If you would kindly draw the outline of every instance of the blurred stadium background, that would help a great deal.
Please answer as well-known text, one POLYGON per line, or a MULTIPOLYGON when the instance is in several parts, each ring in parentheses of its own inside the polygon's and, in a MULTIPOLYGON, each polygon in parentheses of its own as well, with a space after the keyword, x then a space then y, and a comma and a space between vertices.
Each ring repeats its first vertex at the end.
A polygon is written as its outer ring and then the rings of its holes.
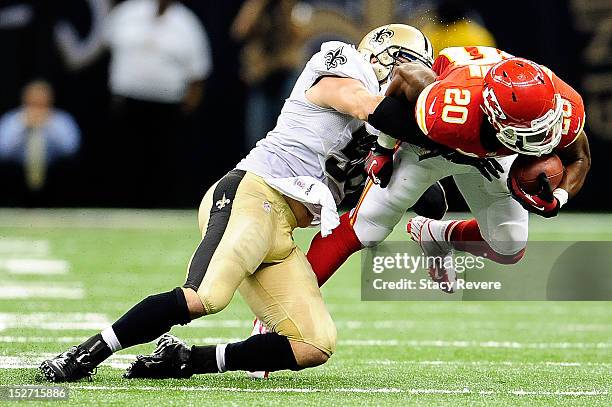
MULTIPOLYGON (((79 130, 70 145, 54 146, 49 142, 44 146, 22 142, 21 151, 11 150, 7 127, 0 124, 0 206, 53 207, 196 207, 204 190, 232 167, 274 123, 274 117, 303 63, 322 41, 334 38, 355 42, 370 28, 389 22, 406 22, 421 28, 430 35, 437 49, 450 45, 494 44, 509 52, 545 64, 581 92, 587 105, 587 129, 593 156, 593 167, 585 188, 567 209, 583 211, 606 211, 610 207, 598 191, 608 178, 607 156, 612 150, 612 3, 605 0, 516 0, 501 6, 492 1, 422 0, 226 0, 222 1, 186 0, 182 2, 198 19, 211 50, 201 47, 200 66, 179 100, 164 100, 152 93, 134 103, 130 93, 109 85, 113 60, 119 65, 120 51, 112 39, 114 34, 108 17, 118 0, 1 0, 0 5, 0 115, 21 107, 26 85, 41 79, 53 88, 55 107, 71 116, 79 130)), ((165 41, 163 33, 152 31, 151 41, 165 41)), ((453 197, 451 209, 462 209, 461 200, 453 197)), ((160 5, 170 3, 174 1, 158 0, 160 5)), ((22 140, 37 138, 21 135, 22 140)))

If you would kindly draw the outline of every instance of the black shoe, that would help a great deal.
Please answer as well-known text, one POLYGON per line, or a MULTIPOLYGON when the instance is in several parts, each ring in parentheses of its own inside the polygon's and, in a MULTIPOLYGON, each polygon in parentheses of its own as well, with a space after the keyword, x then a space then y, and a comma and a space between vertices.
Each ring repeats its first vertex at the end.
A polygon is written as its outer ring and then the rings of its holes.
POLYGON ((92 362, 89 351, 80 346, 74 346, 67 351, 60 354, 54 358, 43 362, 39 368, 45 379, 52 382, 63 382, 79 380, 86 377, 90 380, 96 367, 92 362))
POLYGON ((183 342, 179 339, 169 334, 165 334, 159 339, 155 351, 150 355, 138 355, 137 358, 126 371, 122 377, 129 379, 136 378, 190 378, 193 374, 193 369, 191 359, 191 349, 183 342))

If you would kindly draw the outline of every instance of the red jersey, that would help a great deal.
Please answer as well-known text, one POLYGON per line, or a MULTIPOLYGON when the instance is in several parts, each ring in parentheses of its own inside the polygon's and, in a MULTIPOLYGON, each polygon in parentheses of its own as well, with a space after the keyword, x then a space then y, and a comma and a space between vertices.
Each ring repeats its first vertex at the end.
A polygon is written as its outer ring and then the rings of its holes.
MULTIPOLYGON (((438 80, 425 88, 417 100, 415 111, 416 120, 423 133, 433 141, 468 155, 481 157, 510 155, 516 153, 497 143, 494 135, 495 131, 487 122, 487 118, 482 109, 484 76, 492 66, 501 61, 513 56, 494 47, 457 47, 447 48, 441 51, 433 66, 433 70, 438 74, 438 80), (484 128, 487 134, 480 132, 484 128)), ((559 78, 547 68, 542 66, 543 70, 548 74, 563 101, 563 119, 562 138, 555 150, 563 149, 572 143, 583 130, 585 115, 582 98, 574 89, 559 78)))

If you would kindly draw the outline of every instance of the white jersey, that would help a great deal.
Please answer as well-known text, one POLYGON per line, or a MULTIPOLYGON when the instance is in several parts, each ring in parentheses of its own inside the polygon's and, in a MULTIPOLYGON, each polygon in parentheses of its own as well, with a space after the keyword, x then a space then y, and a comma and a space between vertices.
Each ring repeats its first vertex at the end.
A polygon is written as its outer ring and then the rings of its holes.
MULTIPOLYGON (((310 59, 298 79, 278 118, 277 124, 236 167, 260 176, 267 180, 301 177, 311 177, 323 183, 330 190, 336 205, 342 200, 348 190, 357 186, 364 178, 362 164, 368 149, 376 138, 365 131, 364 122, 329 108, 320 107, 308 101, 305 92, 321 78, 327 76, 345 77, 359 80, 371 92, 377 95, 380 91, 379 83, 371 66, 357 51, 352 45, 336 41, 322 43, 321 50, 310 59)), ((292 196, 291 191, 286 191, 277 183, 270 184, 282 193, 292 196)), ((320 208, 306 205, 316 216, 320 208)))

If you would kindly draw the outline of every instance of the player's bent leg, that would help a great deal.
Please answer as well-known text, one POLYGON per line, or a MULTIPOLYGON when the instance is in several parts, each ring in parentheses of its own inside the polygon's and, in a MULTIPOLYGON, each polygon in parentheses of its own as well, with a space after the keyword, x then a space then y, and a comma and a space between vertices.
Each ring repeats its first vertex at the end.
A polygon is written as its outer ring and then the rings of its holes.
POLYGON ((220 373, 227 371, 247 370, 252 366, 257 366, 268 371, 289 370, 298 370, 323 364, 329 359, 328 355, 317 348, 304 342, 290 341, 285 337, 274 333, 267 333, 251 337, 247 340, 226 345, 206 346, 189 346, 178 338, 168 334, 163 335, 159 340, 153 353, 145 356, 141 355, 129 366, 124 375, 126 379, 147 378, 188 378, 195 374, 220 373))
POLYGON ((356 234, 350 221, 350 211, 340 216, 340 224, 334 229, 332 234, 323 238, 320 232, 315 235, 312 240, 307 254, 307 258, 317 279, 318 285, 322 286, 349 257, 354 253, 362 249, 362 245, 356 234))
POLYGON ((246 275, 254 271, 270 250, 275 222, 274 218, 263 204, 268 196, 276 196, 269 187, 243 171, 234 170, 227 175, 206 194, 201 209, 208 208, 209 212, 201 216, 200 224, 205 234, 190 262, 188 277, 184 289, 178 288, 165 293, 149 296, 132 308, 109 328, 52 359, 43 362, 40 369, 46 379, 53 381, 71 381, 91 376, 94 369, 114 352, 138 344, 148 342, 168 331, 173 325, 188 323, 194 316, 217 312, 225 307, 246 275), (236 246, 250 248, 240 252, 230 250, 236 246), (192 294, 196 291, 200 301, 200 307, 192 294), (257 238, 257 244, 251 244, 253 238, 257 238), (216 255, 218 250, 222 252, 222 256, 216 255), (238 209, 232 212, 234 205, 238 209))
POLYGON ((324 304, 317 282, 310 265, 303 253, 297 248, 281 263, 264 265, 251 276, 247 277, 239 289, 240 293, 255 314, 269 329, 289 339, 295 352, 294 355, 300 368, 315 366, 325 362, 334 353, 336 342, 336 328, 324 304))
POLYGON ((502 264, 516 264, 524 255, 525 251, 525 247, 523 243, 527 237, 520 233, 523 228, 514 226, 510 224, 503 225, 499 225, 499 229, 496 233, 495 241, 503 236, 506 242, 503 248, 499 248, 494 249, 482 236, 477 220, 473 218, 474 219, 455 221, 450 234, 450 239, 455 249, 467 252, 477 256, 485 257, 492 261, 502 264))
MULTIPOLYGON (((435 157, 420 161, 415 147, 406 144, 396 153, 394 161, 394 173, 388 186, 384 189, 369 182, 364 189, 362 196, 356 207, 351 213, 351 222, 357 236, 364 246, 374 246, 383 241, 391 232, 406 211, 415 205, 428 189, 444 176, 449 163, 443 158, 435 157)), ((441 212, 446 210, 446 201, 444 195, 434 199, 442 209, 435 212, 441 212)), ((436 189, 434 185, 431 194, 435 195, 436 189)))
POLYGON ((528 212, 517 202, 511 197, 506 185, 506 179, 514 157, 505 157, 499 160, 506 170, 499 180, 488 181, 478 174, 463 174, 455 176, 455 180, 471 211, 475 215, 475 220, 462 221, 450 226, 448 234, 454 245, 457 249, 467 251, 473 254, 487 257, 493 261, 504 264, 512 264, 517 262, 523 257, 528 237, 528 212))
MULTIPOLYGON (((303 253, 295 247, 291 234, 296 225, 295 218, 283 198, 278 195, 269 197, 276 222, 274 244, 261 260, 262 265, 242 281, 239 291, 258 318, 273 331, 252 336, 243 341, 213 346, 194 346, 190 348, 174 339, 161 340, 153 354, 139 358, 125 374, 129 377, 184 377, 186 373, 214 373, 232 370, 258 371, 295 370, 318 365, 325 362, 335 348, 336 334, 335 327, 325 307, 313 272, 303 253), (181 364, 169 359, 176 357, 183 357, 181 364)), ((198 293, 205 303, 210 293, 198 293)), ((207 311, 210 304, 205 304, 207 311)))
MULTIPOLYGON (((352 222, 356 216, 357 208, 353 211, 346 213, 340 217, 340 224, 331 235, 323 238, 320 232, 315 235, 311 242, 307 255, 308 260, 317 278, 319 286, 323 285, 340 267, 352 254, 362 249, 363 245, 355 232, 352 222)), ((446 212, 447 208, 446 198, 444 190, 440 184, 436 182, 426 190, 414 206, 413 209, 417 214, 435 219, 441 219, 446 212)))
POLYGON ((290 340, 291 347, 296 360, 296 363, 300 369, 319 366, 327 362, 331 356, 311 344, 290 340))

